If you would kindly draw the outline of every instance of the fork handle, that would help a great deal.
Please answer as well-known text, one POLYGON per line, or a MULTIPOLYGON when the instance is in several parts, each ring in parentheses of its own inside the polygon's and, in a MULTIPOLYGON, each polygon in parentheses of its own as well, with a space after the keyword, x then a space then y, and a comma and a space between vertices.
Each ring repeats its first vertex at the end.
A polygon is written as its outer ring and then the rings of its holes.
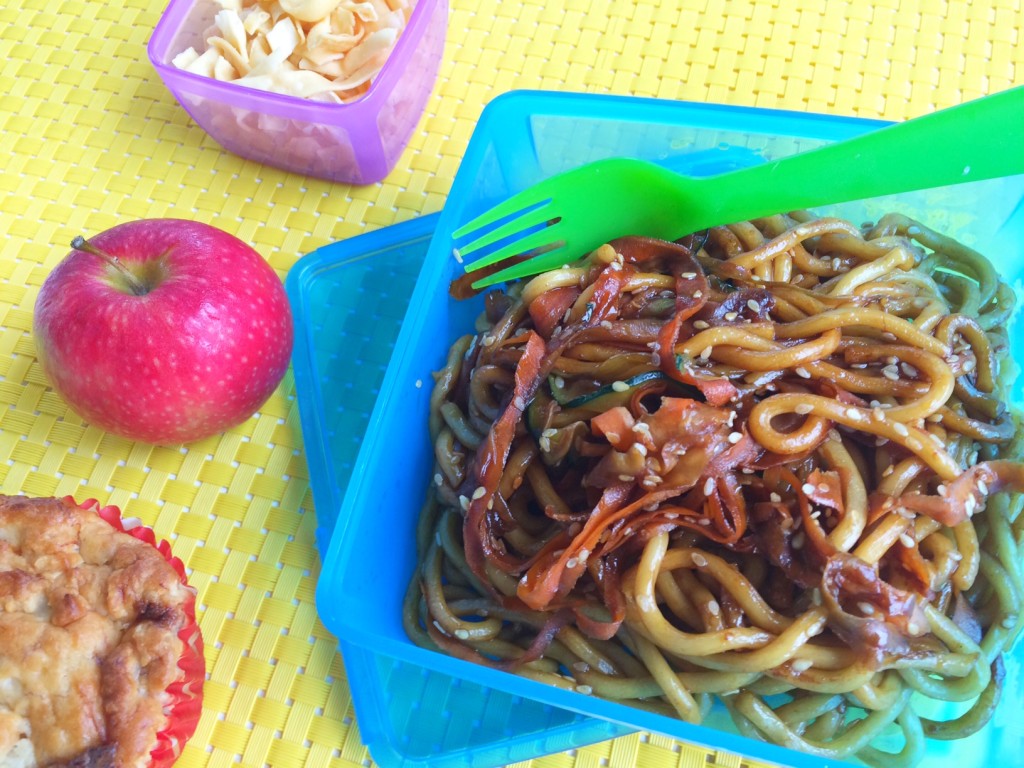
POLYGON ((716 207, 716 217, 721 224, 810 207, 828 200, 836 203, 1024 173, 1024 85, 793 156, 705 179, 709 202, 716 207))

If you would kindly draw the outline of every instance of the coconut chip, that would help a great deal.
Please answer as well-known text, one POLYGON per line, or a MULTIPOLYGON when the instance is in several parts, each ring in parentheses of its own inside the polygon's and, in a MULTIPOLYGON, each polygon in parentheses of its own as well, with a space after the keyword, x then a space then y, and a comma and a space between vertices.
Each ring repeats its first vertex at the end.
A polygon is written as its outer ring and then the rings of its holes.
POLYGON ((363 94, 383 66, 411 13, 409 0, 222 0, 218 0, 221 8, 206 35, 207 49, 201 52, 190 47, 174 57, 172 65, 193 73, 264 90, 306 98, 336 102, 351 101, 363 94))

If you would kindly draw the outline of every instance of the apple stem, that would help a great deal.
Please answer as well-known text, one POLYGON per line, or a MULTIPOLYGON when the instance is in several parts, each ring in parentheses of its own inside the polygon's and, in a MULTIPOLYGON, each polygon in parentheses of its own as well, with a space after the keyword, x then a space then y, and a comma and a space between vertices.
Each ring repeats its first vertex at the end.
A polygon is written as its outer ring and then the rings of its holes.
POLYGON ((117 258, 96 247, 79 234, 71 242, 71 247, 101 258, 120 272, 128 284, 133 294, 137 296, 145 295, 148 291, 147 287, 117 258))

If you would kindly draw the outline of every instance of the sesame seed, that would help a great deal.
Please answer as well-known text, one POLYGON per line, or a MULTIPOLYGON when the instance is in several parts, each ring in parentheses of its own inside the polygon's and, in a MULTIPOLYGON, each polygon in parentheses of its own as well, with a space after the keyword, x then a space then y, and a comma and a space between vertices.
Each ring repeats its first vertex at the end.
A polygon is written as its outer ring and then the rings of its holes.
POLYGON ((578 556, 578 560, 581 564, 586 562, 590 555, 590 551, 585 548, 579 551, 578 556))
POLYGON ((761 305, 756 301, 752 299, 749 299, 746 304, 746 305, 751 311, 756 313, 760 313, 761 309, 761 305))
POLYGON ((877 421, 885 421, 886 415, 884 411, 879 407, 874 407, 871 414, 873 419, 877 421))
POLYGON ((707 566, 708 562, 704 556, 699 553, 694 553, 691 557, 693 564, 699 568, 703 568, 707 566))
POLYGON ((602 320, 600 324, 601 327, 607 329, 611 329, 612 325, 611 321, 607 320, 602 320))
POLYGON ((553 428, 547 428, 542 431, 541 436, 550 438, 557 435, 557 430, 553 428))
POLYGON ((921 627, 915 622, 909 622, 907 628, 909 633, 914 636, 919 636, 922 632, 921 627))
POLYGON ((715 481, 713 477, 708 477, 705 482, 703 489, 703 492, 706 497, 712 494, 715 488, 715 481))
POLYGON ((972 359, 967 359, 962 366, 962 370, 969 373, 974 370, 975 366, 975 361, 972 359))
POLYGON ((735 444, 739 442, 742 438, 742 434, 739 432, 733 432, 728 435, 728 440, 731 444, 735 444))
POLYGON ((732 427, 738 414, 734 411, 729 411, 727 422, 727 426, 732 427))
POLYGON ((439 473, 435 473, 434 477, 434 481, 435 485, 440 486, 443 484, 443 476, 439 473))
POLYGON ((459 495, 459 503, 463 510, 469 510, 469 498, 464 495, 459 495))
POLYGON ((899 435, 905 437, 909 436, 909 431, 905 424, 897 422, 893 426, 893 430, 899 435))
POLYGON ((636 422, 631 428, 632 431, 639 433, 645 433, 649 436, 651 433, 650 426, 644 422, 636 422))
POLYGON ((693 297, 698 299, 703 297, 703 295, 702 291, 698 290, 693 293, 693 297))
POLYGON ((801 489, 805 495, 810 495, 816 492, 815 486, 810 483, 804 483, 801 489))
POLYGON ((588 685, 575 685, 575 691, 581 694, 588 695, 592 694, 592 687, 588 685))
POLYGON ((725 314, 724 317, 725 320, 730 322, 736 320, 738 313, 730 311, 725 314))
POLYGON ((614 391, 619 392, 623 392, 628 391, 630 387, 626 382, 617 380, 617 381, 612 382, 611 387, 614 391))
POLYGON ((814 663, 808 659, 796 659, 791 664, 791 668, 794 673, 799 674, 804 672, 811 668, 814 663))
POLYGON ((894 381, 899 380, 899 372, 897 368, 893 365, 889 365, 881 369, 882 375, 889 380, 894 381))
POLYGON ((526 403, 524 399, 520 396, 516 396, 514 400, 514 405, 516 409, 521 411, 526 409, 526 403))
POLYGON ((803 367, 797 367, 795 370, 796 374, 802 378, 807 379, 811 378, 811 374, 803 367))
POLYGON ((565 384, 565 380, 559 376, 555 376, 554 382, 558 388, 564 388, 565 384))
POLYGON ((917 369, 912 365, 906 362, 902 362, 900 367, 906 375, 912 377, 916 377, 918 373, 917 369))
POLYGON ((854 421, 862 421, 864 417, 860 410, 856 408, 851 407, 846 409, 845 414, 846 412, 847 417, 854 421))
POLYGON ((987 485, 983 479, 978 479, 977 485, 979 492, 984 496, 988 496, 988 490, 987 485))
POLYGON ((495 336, 488 334, 484 334, 481 339, 481 346, 491 346, 496 341, 495 336))
POLYGON ((689 271, 681 273, 681 277, 684 279, 693 279, 697 277, 697 273, 695 272, 689 271))
POLYGON ((620 481, 625 482, 630 482, 634 480, 633 476, 626 474, 620 474, 618 477, 620 481))
POLYGON ((703 349, 699 356, 701 360, 705 361, 709 359, 714 348, 709 346, 703 349))
POLYGON ((899 539, 902 545, 907 548, 913 548, 916 543, 914 538, 905 532, 900 534, 899 539))
POLYGON ((648 456, 648 450, 646 446, 640 443, 634 443, 631 447, 632 450, 634 450, 642 456, 648 456))
POLYGON ((781 495, 776 492, 772 492, 769 497, 771 502, 777 503, 781 503, 782 499, 781 495))
POLYGON ((875 614, 875 609, 873 605, 869 603, 865 602, 859 602, 857 605, 858 609, 864 614, 869 616, 875 614))
POLYGON ((574 569, 578 564, 577 558, 573 557, 566 561, 566 568, 570 569, 574 569))
POLYGON ((707 611, 714 616, 720 616, 721 610, 719 603, 713 599, 706 604, 707 611))
POLYGON ((482 498, 487 493, 486 489, 482 486, 476 488, 472 496, 472 499, 475 500, 482 498))
POLYGON ((708 329, 710 326, 706 321, 698 320, 693 323, 694 328, 701 330, 708 329))
POLYGON ((470 638, 470 634, 467 630, 463 629, 457 629, 454 633, 455 637, 461 640, 466 640, 470 638))

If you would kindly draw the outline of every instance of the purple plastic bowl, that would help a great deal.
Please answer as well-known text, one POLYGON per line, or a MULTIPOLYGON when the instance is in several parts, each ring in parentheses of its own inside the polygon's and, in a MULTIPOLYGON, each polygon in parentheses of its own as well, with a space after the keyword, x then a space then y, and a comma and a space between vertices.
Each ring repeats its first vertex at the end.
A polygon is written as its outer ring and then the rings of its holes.
POLYGON ((329 104, 266 92, 189 73, 171 65, 172 58, 191 45, 201 52, 206 46, 203 35, 221 6, 213 0, 171 0, 155 29, 148 46, 148 56, 169 90, 197 123, 229 152, 293 172, 344 183, 369 184, 382 180, 391 171, 408 142, 434 86, 443 52, 449 0, 417 0, 409 21, 380 72, 362 98, 346 104, 329 104))

